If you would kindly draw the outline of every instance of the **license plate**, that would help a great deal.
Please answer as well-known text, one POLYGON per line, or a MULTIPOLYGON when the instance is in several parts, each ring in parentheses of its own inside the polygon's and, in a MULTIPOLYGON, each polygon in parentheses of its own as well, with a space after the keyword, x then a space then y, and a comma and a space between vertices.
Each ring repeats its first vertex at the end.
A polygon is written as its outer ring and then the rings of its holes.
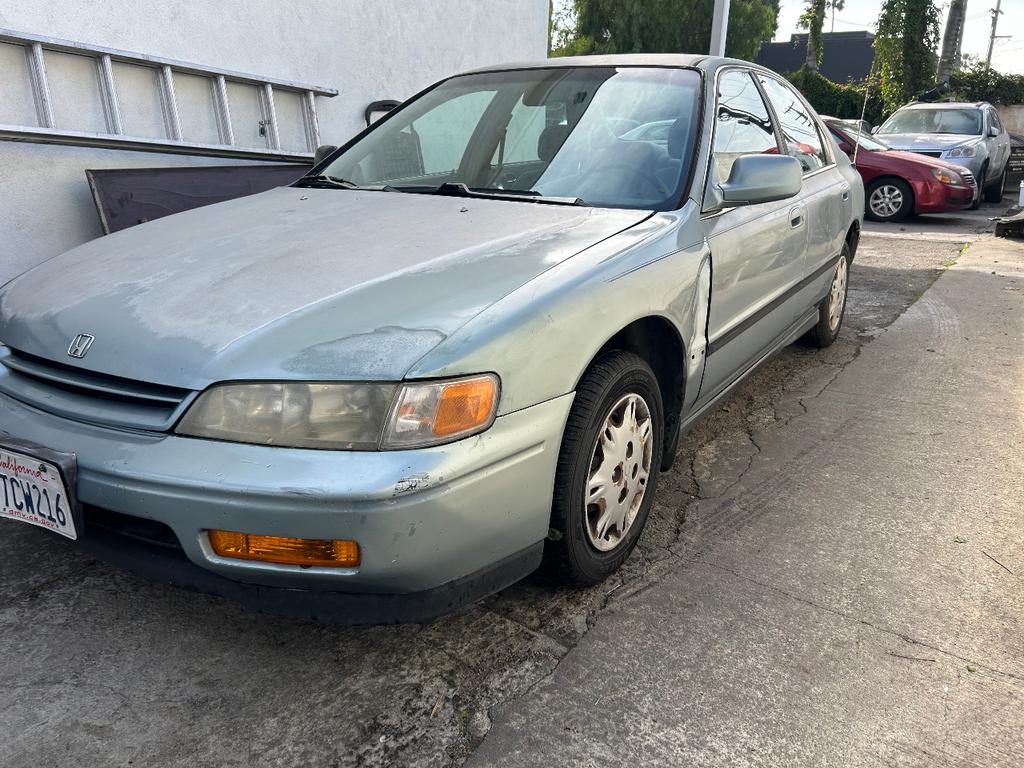
POLYGON ((59 465, 0 445, 0 517, 10 518, 48 529, 73 540, 78 538, 72 509, 73 505, 59 465))

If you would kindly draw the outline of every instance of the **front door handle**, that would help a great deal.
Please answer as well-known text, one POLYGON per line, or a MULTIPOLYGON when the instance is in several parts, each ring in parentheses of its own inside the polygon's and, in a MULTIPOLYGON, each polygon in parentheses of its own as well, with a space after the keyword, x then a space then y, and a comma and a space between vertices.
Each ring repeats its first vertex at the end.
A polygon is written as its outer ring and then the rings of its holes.
POLYGON ((798 228, 803 222, 803 206, 796 206, 790 209, 790 223, 792 228, 798 228))
POLYGON ((844 202, 849 200, 850 196, 850 189, 849 185, 844 183, 841 188, 841 197, 844 202))

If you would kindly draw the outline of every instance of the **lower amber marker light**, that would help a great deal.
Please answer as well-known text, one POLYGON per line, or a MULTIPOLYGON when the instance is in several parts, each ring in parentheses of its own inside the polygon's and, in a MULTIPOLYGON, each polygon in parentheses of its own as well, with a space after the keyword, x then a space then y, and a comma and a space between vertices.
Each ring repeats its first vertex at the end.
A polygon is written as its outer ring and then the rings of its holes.
POLYGON ((358 543, 351 540, 326 540, 257 535, 219 530, 208 530, 210 544, 216 554, 223 557, 292 565, 353 568, 360 565, 361 555, 358 543))

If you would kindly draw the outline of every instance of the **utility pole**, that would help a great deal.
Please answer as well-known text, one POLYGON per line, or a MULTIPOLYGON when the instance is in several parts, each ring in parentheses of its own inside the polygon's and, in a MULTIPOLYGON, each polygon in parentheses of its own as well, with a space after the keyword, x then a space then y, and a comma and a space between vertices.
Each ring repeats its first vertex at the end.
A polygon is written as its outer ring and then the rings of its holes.
POLYGON ((715 0, 709 53, 713 56, 724 56, 725 52, 728 27, 728 18, 729 14, 730 0, 715 0))
POLYGON ((986 61, 986 68, 991 68, 991 58, 992 56, 994 43, 997 37, 996 30, 997 32, 998 17, 1002 12, 1000 8, 1001 4, 1001 0, 996 0, 996 8, 991 10, 992 16, 992 25, 986 61))
POLYGON ((942 45, 937 71, 937 82, 941 84, 949 81, 952 70, 959 64, 959 54, 961 49, 967 0, 951 0, 942 45))

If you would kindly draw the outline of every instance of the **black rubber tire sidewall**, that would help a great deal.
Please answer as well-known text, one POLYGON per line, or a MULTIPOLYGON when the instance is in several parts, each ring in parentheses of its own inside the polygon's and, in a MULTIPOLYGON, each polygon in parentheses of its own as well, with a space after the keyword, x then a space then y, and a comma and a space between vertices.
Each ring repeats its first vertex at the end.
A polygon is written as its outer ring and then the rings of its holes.
POLYGON ((977 181, 976 195, 973 200, 969 210, 975 210, 979 209, 985 196, 985 179, 987 175, 988 167, 987 162, 981 170, 980 177, 977 181))
POLYGON ((984 201, 990 203, 997 203, 1001 201, 1005 187, 1008 173, 1006 167, 1000 175, 996 182, 984 188, 983 197, 984 201))
POLYGON ((897 178, 886 178, 876 180, 870 183, 865 191, 865 216, 873 221, 886 222, 896 222, 902 220, 913 211, 914 203, 913 189, 904 181, 897 178), (903 203, 900 209, 890 217, 882 217, 873 213, 870 206, 870 197, 877 188, 885 185, 891 185, 899 188, 903 195, 903 203))
POLYGON ((641 534, 654 501, 664 441, 664 410, 656 377, 647 363, 632 352, 612 351, 598 358, 580 381, 563 436, 556 474, 549 536, 545 544, 545 569, 560 580, 579 585, 592 585, 600 582, 616 571, 630 554, 641 534), (609 552, 600 552, 590 542, 584 528, 585 508, 583 502, 583 492, 588 478, 594 445, 609 410, 621 397, 632 391, 644 398, 651 412, 654 432, 650 473, 644 498, 637 516, 622 542, 609 552))
MULTIPOLYGON (((829 292, 819 305, 817 324, 808 332, 807 337, 811 344, 820 348, 831 346, 838 336, 842 328, 847 306, 849 285, 850 281, 848 272, 845 290, 843 311, 836 329, 831 329, 829 321, 829 304, 831 293, 831 280, 829 284, 830 288, 829 292)), ((841 258, 846 258, 848 271, 851 264, 852 261, 848 244, 843 247, 841 258)), ((831 274, 834 280, 834 270, 831 274)))

